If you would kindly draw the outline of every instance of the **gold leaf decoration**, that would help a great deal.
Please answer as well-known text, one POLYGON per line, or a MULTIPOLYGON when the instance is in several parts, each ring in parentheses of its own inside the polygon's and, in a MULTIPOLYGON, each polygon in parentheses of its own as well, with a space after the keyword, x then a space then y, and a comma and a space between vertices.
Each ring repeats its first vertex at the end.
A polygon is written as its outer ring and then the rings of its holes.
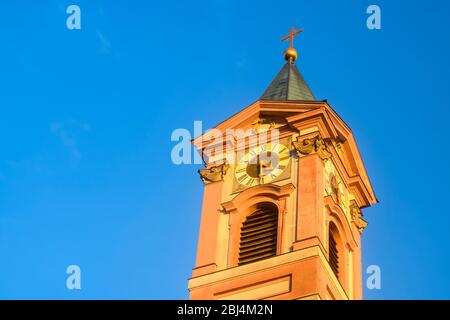
POLYGON ((365 228, 367 227, 368 223, 368 222, 363 219, 363 215, 359 207, 354 200, 352 200, 350 208, 351 215, 352 221, 356 226, 361 233, 362 233, 365 228))
POLYGON ((199 174, 201 178, 204 183, 210 183, 217 182, 223 180, 224 177, 229 167, 229 165, 225 163, 222 163, 224 164, 208 167, 210 168, 202 169, 198 170, 199 174))
POLYGON ((326 160, 330 158, 331 158, 332 154, 328 151, 325 143, 321 137, 317 136, 311 139, 304 139, 302 142, 294 141, 293 144, 294 147, 297 152, 303 155, 308 155, 313 153, 316 152, 322 160, 326 160))

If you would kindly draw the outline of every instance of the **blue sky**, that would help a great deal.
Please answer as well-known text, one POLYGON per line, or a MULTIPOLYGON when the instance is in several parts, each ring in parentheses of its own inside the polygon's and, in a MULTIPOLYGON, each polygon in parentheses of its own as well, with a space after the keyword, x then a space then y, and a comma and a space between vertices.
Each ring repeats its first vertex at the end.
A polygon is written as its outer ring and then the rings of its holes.
POLYGON ((177 128, 193 129, 193 120, 202 120, 206 130, 256 100, 283 65, 282 52, 286 46, 277 41, 292 25, 306 28, 295 43, 301 57, 297 64, 317 98, 327 100, 353 130, 380 203, 364 212, 370 224, 363 236, 363 266, 378 264, 382 271, 382 290, 364 292, 366 299, 450 298, 450 239, 448 228, 450 217, 445 201, 450 192, 448 123, 449 111, 449 2, 444 0, 420 1, 347 0, 343 1, 296 1, 286 4, 274 1, 81 1, 17 1, 3 2, 0 15, 0 111, 0 298, 115 299, 175 299, 188 297, 187 284, 195 259, 202 193, 196 165, 174 166, 171 161, 171 132, 177 128), (382 8, 382 31, 369 31, 366 27, 366 7, 376 3, 382 8), (80 265, 82 272, 82 290, 67 291, 65 268, 71 264, 80 265), (66 7, 71 4, 80 5, 82 14, 82 30, 66 29, 66 7))

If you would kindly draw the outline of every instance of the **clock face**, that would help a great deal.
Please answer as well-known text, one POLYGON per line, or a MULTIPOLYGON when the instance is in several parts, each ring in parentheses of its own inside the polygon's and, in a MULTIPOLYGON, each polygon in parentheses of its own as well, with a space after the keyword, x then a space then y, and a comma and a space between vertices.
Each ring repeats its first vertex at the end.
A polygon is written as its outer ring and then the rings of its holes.
POLYGON ((288 166, 290 159, 289 149, 282 144, 276 143, 273 144, 269 143, 250 148, 243 152, 239 158, 236 167, 235 174, 236 178, 240 185, 248 187, 251 187, 256 185, 269 183, 281 175, 288 166))

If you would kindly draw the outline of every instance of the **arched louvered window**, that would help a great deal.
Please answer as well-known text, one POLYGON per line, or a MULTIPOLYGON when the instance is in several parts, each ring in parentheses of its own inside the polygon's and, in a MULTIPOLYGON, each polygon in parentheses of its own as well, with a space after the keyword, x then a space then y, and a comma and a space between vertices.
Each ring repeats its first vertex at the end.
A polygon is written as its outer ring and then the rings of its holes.
POLYGON ((248 216, 241 229, 239 255, 239 265, 247 264, 271 257, 277 255, 277 240, 278 218, 278 210, 276 206, 270 204, 266 204, 260 206, 254 213, 248 216))
POLYGON ((338 276, 339 272, 339 258, 338 253, 337 244, 332 234, 330 234, 329 245, 329 253, 330 257, 329 257, 331 269, 332 269, 336 276, 338 276))
POLYGON ((329 263, 331 268, 337 277, 339 278, 339 265, 340 261, 339 260, 340 254, 338 245, 337 241, 338 233, 336 226, 334 224, 330 224, 329 233, 329 263))

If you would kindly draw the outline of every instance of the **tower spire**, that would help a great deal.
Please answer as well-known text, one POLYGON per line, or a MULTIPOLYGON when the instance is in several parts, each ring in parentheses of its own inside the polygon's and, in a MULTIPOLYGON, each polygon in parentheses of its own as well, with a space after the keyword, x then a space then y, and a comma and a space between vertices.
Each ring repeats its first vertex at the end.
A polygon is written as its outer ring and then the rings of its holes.
POLYGON ((282 42, 289 40, 289 48, 285 49, 284 56, 286 62, 280 71, 260 98, 261 100, 284 101, 314 101, 316 100, 308 85, 294 63, 298 59, 298 54, 294 47, 294 38, 303 31, 303 28, 297 30, 293 27, 291 27, 290 32, 281 39, 282 42))

